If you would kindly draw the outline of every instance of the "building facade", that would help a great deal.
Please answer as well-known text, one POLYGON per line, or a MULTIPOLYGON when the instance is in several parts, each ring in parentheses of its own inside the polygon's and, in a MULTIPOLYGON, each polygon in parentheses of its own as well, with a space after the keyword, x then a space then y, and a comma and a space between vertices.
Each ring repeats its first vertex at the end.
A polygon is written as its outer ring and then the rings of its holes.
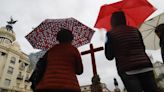
POLYGON ((29 92, 31 91, 30 86, 31 84, 28 80, 33 70, 33 67, 30 65, 32 64, 28 56, 29 55, 27 55, 21 51, 20 46, 15 40, 16 40, 14 31, 12 30, 12 26, 8 25, 5 27, 1 27, 0 30, 0 92, 29 92))

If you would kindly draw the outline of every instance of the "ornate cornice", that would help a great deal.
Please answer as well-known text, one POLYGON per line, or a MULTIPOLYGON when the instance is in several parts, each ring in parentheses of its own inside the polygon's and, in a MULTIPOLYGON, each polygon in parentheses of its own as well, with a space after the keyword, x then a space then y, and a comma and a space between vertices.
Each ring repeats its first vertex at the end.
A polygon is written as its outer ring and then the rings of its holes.
POLYGON ((22 51, 18 51, 11 48, 10 47, 10 46, 7 47, 3 45, 0 43, 0 48, 1 48, 7 51, 7 52, 11 52, 21 57, 19 58, 22 59, 30 63, 30 59, 29 59, 28 55, 24 54, 22 51))
POLYGON ((0 28, 0 34, 2 34, 7 35, 7 36, 12 38, 14 42, 16 39, 14 31, 13 33, 6 30, 8 29, 3 28, 0 28))

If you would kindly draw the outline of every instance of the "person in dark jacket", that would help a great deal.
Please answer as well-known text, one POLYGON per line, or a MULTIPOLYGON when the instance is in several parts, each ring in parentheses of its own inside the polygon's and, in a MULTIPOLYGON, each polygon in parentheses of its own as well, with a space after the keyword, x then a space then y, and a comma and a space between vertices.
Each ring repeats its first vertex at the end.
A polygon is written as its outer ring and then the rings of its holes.
POLYGON ((160 40, 160 44, 159 42, 161 49, 161 54, 163 62, 164 62, 164 23, 161 23, 163 24, 159 24, 155 29, 155 32, 159 38, 160 40))
POLYGON ((125 12, 119 11, 118 12, 114 12, 111 17, 111 23, 112 29, 106 34, 107 38, 107 40, 105 44, 105 55, 108 60, 113 60, 115 57, 117 69, 118 73, 121 78, 124 85, 128 92, 159 92, 156 90, 158 90, 155 80, 153 72, 152 64, 149 58, 145 52, 145 48, 141 34, 138 29, 133 27, 129 26, 126 25, 126 19, 124 13, 125 12))
POLYGON ((47 58, 47 53, 49 52, 46 52, 38 61, 36 64, 36 66, 30 78, 29 77, 29 81, 33 84, 31 84, 31 89, 34 91, 32 92, 36 92, 36 87, 37 85, 42 79, 43 78, 46 66, 47 62, 46 64, 47 58))
POLYGON ((57 34, 57 39, 59 42, 59 44, 55 45, 51 48, 48 51, 47 60, 47 64, 46 69, 44 75, 42 79, 38 84, 36 88, 37 92, 81 92, 80 89, 80 87, 77 79, 76 74, 79 75, 83 73, 83 69, 82 60, 79 52, 77 48, 72 45, 71 43, 73 39, 73 36, 71 31, 62 28, 57 34))

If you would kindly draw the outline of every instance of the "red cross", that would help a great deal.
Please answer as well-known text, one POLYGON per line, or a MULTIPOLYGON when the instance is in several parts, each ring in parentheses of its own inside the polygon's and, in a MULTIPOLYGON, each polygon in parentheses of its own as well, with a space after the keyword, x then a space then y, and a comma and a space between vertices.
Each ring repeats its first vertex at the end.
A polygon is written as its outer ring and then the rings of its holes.
POLYGON ((85 51, 81 52, 81 55, 83 55, 91 53, 92 67, 94 76, 95 75, 97 75, 97 70, 95 61, 95 57, 94 52, 100 51, 104 49, 103 47, 99 47, 94 49, 92 44, 90 44, 90 50, 85 51))

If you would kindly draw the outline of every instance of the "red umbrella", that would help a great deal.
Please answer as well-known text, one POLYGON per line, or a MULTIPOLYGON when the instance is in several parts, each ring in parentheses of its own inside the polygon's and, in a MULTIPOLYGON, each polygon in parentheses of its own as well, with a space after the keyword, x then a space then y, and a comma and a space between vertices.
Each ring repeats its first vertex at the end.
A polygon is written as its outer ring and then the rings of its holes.
POLYGON ((102 6, 101 6, 99 14, 96 22, 94 27, 99 28, 104 28, 108 31, 109 31, 111 27, 110 24, 110 18, 112 13, 117 11, 121 11, 120 10, 124 12, 127 20, 127 23, 129 26, 138 27, 144 22, 144 20, 156 10, 149 2, 146 1, 148 0, 124 0, 122 1, 110 4, 106 4, 102 6))
POLYGON ((77 20, 73 18, 66 18, 64 19, 47 19, 44 21, 37 27, 25 37, 30 43, 34 48, 39 49, 46 50, 52 47, 53 45, 58 44, 58 41, 56 39, 57 32, 60 31, 60 28, 64 28, 69 30, 72 31, 73 35, 74 35, 74 39, 72 44, 77 47, 81 46, 90 42, 92 35, 93 37, 94 31, 95 30, 93 30, 80 22, 77 20))

